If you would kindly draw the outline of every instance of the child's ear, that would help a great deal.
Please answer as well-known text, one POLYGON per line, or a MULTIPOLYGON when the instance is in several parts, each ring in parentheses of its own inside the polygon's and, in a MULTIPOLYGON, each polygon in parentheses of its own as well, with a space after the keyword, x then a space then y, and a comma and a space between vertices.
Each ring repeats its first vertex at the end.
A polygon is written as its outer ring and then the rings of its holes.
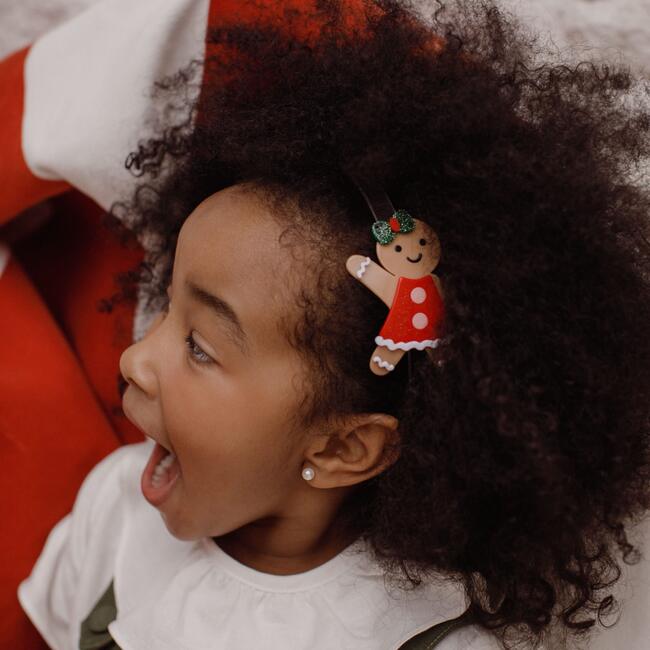
POLYGON ((308 482, 311 486, 321 488, 331 488, 355 485, 369 479, 385 470, 397 459, 399 438, 398 421, 395 417, 385 414, 357 414, 341 421, 333 432, 314 436, 304 454, 304 467, 311 467, 314 472, 314 478, 308 482))

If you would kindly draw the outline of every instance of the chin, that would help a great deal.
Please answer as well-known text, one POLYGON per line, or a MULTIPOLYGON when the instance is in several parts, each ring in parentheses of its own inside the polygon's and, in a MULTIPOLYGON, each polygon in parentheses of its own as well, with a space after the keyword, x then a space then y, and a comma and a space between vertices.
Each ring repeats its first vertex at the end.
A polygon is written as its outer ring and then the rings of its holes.
POLYGON ((161 515, 167 529, 172 536, 181 541, 195 541, 207 535, 200 532, 189 522, 170 517, 161 511, 161 515))

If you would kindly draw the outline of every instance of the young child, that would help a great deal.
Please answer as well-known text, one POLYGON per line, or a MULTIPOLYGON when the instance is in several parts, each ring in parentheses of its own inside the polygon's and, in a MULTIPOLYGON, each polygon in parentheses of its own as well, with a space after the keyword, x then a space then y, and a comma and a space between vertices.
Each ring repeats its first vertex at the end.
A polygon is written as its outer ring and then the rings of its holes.
POLYGON ((52 648, 193 649, 490 649, 548 642, 553 625, 575 637, 585 636, 616 604, 609 589, 619 576, 619 559, 634 556, 625 529, 648 509, 648 398, 650 391, 648 193, 634 177, 648 151, 649 112, 639 104, 624 104, 633 83, 628 71, 586 64, 574 67, 536 61, 533 37, 488 2, 459 2, 425 20, 405 2, 380 0, 353 12, 347 2, 319 1, 312 15, 287 12, 279 19, 214 29, 198 102, 191 99, 196 62, 160 85, 186 116, 139 145, 126 164, 146 177, 130 201, 114 205, 114 214, 148 245, 149 260, 133 274, 154 317, 146 333, 120 357, 124 411, 149 439, 114 451, 92 470, 79 492, 73 511, 53 529, 30 577, 19 586, 22 605, 52 648))

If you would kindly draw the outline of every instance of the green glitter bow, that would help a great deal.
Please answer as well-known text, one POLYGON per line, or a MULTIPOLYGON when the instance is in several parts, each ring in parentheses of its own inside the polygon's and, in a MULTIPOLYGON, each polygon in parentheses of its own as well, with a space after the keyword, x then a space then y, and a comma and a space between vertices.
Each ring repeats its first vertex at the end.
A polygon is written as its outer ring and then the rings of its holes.
POLYGON ((389 245, 395 238, 396 234, 401 233, 409 233, 415 229, 415 223, 413 217, 405 210, 401 209, 396 211, 388 221, 377 220, 371 227, 373 237, 375 241, 382 245, 389 245))

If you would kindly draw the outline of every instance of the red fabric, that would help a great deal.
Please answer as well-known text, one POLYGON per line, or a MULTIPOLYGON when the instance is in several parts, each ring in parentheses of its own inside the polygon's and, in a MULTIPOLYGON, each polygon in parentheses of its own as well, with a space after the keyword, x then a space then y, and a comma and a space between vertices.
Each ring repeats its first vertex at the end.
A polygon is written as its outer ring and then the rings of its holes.
POLYGON ((23 72, 25 59, 29 51, 27 47, 0 61, 0 114, 0 175, 2 191, 0 193, 0 224, 4 223, 26 208, 50 197, 65 191, 71 187, 68 183, 61 181, 50 181, 42 180, 33 175, 27 166, 23 156, 22 147, 21 129, 23 113, 24 79, 23 72))
POLYGON ((117 384, 119 355, 132 341, 133 304, 120 304, 110 313, 97 311, 98 302, 114 293, 113 274, 133 267, 142 257, 142 250, 121 247, 117 237, 100 224, 102 209, 75 190, 53 200, 53 217, 39 230, 17 244, 0 281, 0 436, 3 472, 0 481, 0 516, 6 532, 0 539, 0 556, 12 560, 1 564, 0 577, 0 647, 40 650, 46 647, 20 607, 15 593, 19 582, 28 575, 52 526, 70 510, 82 479, 95 464, 123 442, 141 441, 144 437, 122 414, 117 384))
POLYGON ((132 250, 121 245, 116 236, 101 224, 104 211, 90 199, 76 190, 51 200, 54 217, 27 239, 20 242, 14 247, 14 254, 20 259, 32 280, 39 290, 52 315, 59 325, 119 439, 126 443, 143 441, 143 434, 123 415, 117 383, 119 375, 119 356, 132 340, 134 304, 118 304, 111 313, 98 311, 99 302, 117 292, 119 288, 114 282, 115 274, 135 267, 144 255, 140 245, 132 250))
POLYGON ((0 540, 0 555, 5 559, 0 568, 0 637, 5 647, 37 648, 36 638, 22 622, 24 615, 20 609, 15 594, 18 583, 28 574, 52 526, 69 511, 83 477, 99 459, 118 446, 118 441, 76 357, 43 301, 15 258, 11 258, 0 280, 0 311, 1 315, 0 354, 3 370, 0 376, 0 438, 2 445, 2 471, 0 475, 0 516, 5 533, 0 540))

